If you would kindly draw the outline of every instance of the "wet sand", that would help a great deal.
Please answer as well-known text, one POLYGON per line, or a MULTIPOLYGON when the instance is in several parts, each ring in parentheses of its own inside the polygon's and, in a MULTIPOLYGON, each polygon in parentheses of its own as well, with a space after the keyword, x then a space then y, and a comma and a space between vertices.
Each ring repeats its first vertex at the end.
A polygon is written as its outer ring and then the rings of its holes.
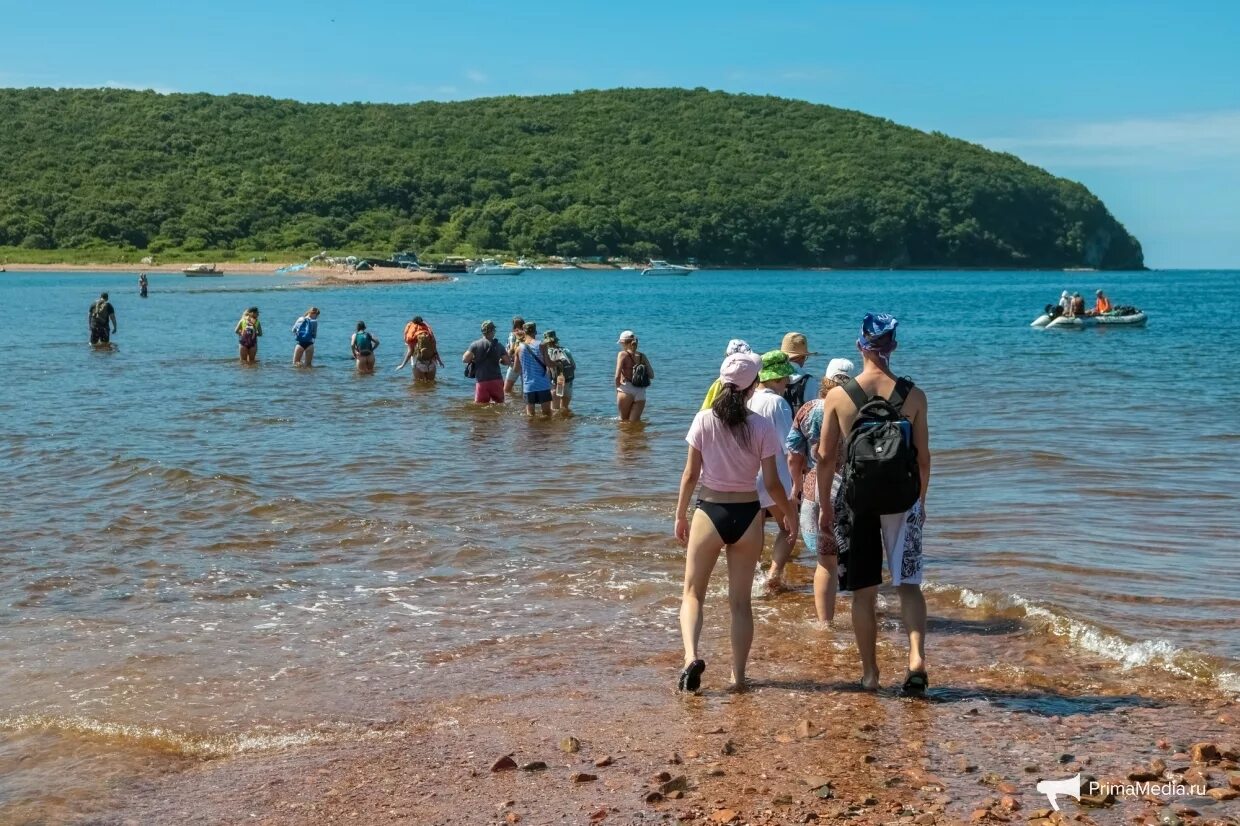
POLYGON ((674 639, 651 640, 651 651, 619 650, 611 657, 481 654, 482 663, 444 662, 439 677, 460 674, 456 696, 409 704, 403 719, 371 720, 369 734, 340 743, 193 764, 179 773, 149 777, 113 789, 111 798, 79 822, 114 825, 147 822, 299 824, 333 822, 447 824, 512 823, 997 823, 1157 823, 1168 810, 1187 823, 1238 823, 1240 808, 1231 791, 1240 786, 1240 707, 1187 680, 1114 669, 1113 665, 1037 639, 1002 621, 931 619, 934 687, 924 701, 898 695, 903 645, 889 610, 879 656, 887 688, 876 694, 860 692, 853 681, 856 663, 847 626, 795 645, 766 639, 760 626, 751 669, 757 680, 746 693, 727 693, 720 605, 715 604, 707 623, 709 664, 700 696, 680 696, 671 691, 679 663, 674 639), (1143 772, 1172 781, 1209 785, 1207 797, 1117 799, 1095 809, 1065 798, 1054 816, 1035 782, 1079 774, 1121 784, 1143 772), (1220 753, 1194 764, 1192 746, 1202 741, 1217 744, 1220 753))

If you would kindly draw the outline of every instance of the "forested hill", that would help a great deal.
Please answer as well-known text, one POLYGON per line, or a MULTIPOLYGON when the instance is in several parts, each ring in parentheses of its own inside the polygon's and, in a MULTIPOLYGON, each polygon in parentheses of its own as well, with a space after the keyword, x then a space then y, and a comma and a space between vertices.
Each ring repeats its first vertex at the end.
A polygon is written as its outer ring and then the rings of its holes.
POLYGON ((102 90, 0 89, 0 245, 39 249, 121 245, 158 252, 173 250, 290 250, 462 252, 500 251, 537 255, 697 258, 703 263, 829 266, 948 266, 1140 268, 1141 246, 1086 188, 1005 155, 938 134, 928 134, 860 113, 785 99, 680 89, 624 89, 539 97, 504 97, 453 103, 326 105, 254 97, 102 90))

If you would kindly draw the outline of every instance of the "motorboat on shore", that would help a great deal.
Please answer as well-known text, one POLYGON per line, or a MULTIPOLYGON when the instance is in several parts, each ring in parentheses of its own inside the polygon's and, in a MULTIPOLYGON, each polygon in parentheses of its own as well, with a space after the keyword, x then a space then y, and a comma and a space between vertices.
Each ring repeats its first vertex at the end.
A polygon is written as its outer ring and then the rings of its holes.
POLYGON ((471 274, 478 275, 517 275, 523 273, 527 268, 518 264, 509 262, 501 263, 492 258, 484 258, 468 270, 471 274))
POLYGON ((1046 329, 1082 329, 1098 326, 1144 326, 1148 318, 1146 312, 1127 305, 1099 315, 1070 316, 1045 312, 1031 323, 1032 327, 1046 329))
POLYGON ((190 277, 209 277, 222 276, 225 272, 218 268, 213 264, 196 264, 182 270, 184 275, 190 277))
POLYGON ((683 276, 695 271, 695 268, 687 266, 671 264, 665 260, 651 259, 648 266, 640 271, 642 276, 683 276))

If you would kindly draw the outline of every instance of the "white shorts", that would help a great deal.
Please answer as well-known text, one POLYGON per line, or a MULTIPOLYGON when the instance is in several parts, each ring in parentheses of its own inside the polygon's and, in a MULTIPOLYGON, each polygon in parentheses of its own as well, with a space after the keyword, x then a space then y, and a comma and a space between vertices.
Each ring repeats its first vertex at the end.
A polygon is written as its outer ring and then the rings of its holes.
POLYGON ((645 401, 647 388, 639 388, 634 386, 628 382, 624 382, 618 387, 618 391, 627 395, 635 401, 645 401))

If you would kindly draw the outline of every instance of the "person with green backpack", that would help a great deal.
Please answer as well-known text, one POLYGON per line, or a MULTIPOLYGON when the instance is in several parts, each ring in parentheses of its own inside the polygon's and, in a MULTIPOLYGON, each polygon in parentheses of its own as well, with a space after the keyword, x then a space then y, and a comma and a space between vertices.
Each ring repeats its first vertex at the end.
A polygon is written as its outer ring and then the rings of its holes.
POLYGON ((555 331, 550 329, 543 334, 543 343, 547 346, 548 361, 553 386, 552 409, 568 415, 573 393, 573 383, 575 376, 576 362, 570 350, 561 344, 555 331))
POLYGON ((244 364, 254 364, 256 359, 258 339, 263 336, 258 307, 249 307, 243 314, 235 328, 235 332, 238 337, 239 353, 240 361, 244 364))
POLYGON ((351 337, 351 351, 359 373, 373 373, 375 368, 375 351, 380 344, 379 340, 368 331, 364 321, 358 321, 356 331, 351 337))

